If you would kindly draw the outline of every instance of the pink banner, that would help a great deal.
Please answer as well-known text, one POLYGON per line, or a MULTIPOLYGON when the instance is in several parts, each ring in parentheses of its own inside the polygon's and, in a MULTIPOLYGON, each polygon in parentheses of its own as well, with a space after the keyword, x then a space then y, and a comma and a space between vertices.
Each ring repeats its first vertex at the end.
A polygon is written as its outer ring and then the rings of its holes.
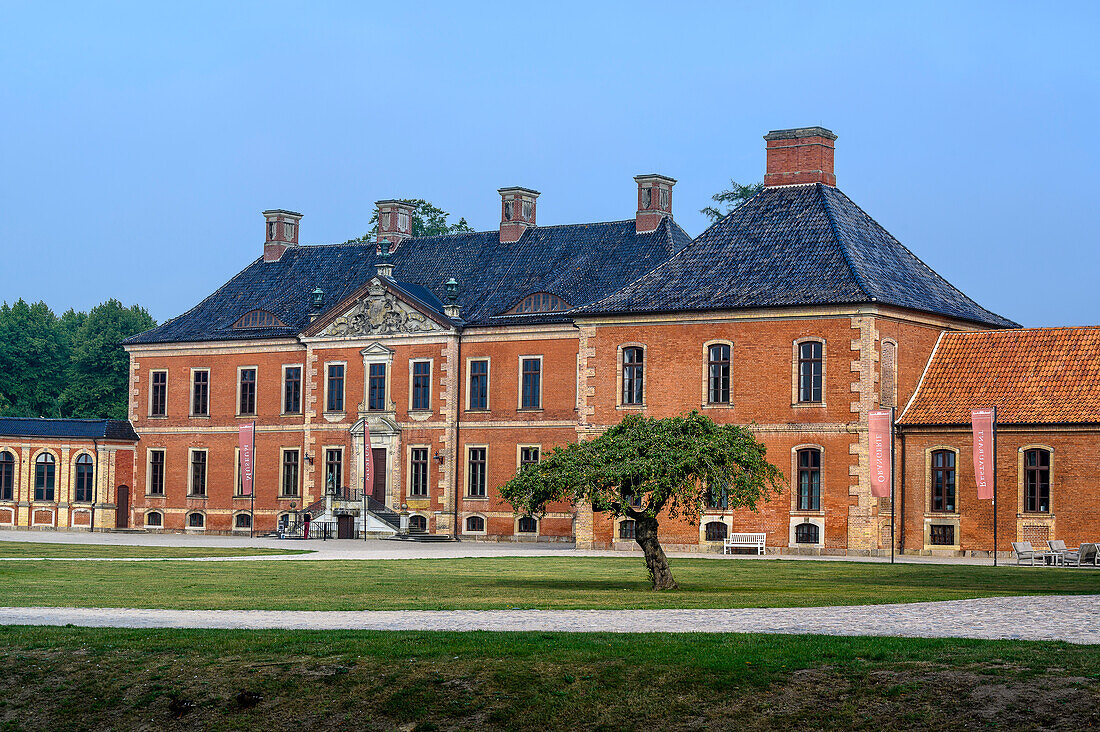
POLYGON ((370 495, 373 489, 374 475, 373 454, 371 448, 371 441, 368 424, 364 420, 364 491, 365 495, 370 495))
POLYGON ((242 495, 249 496, 253 495, 254 457, 254 442, 255 422, 243 424, 239 426, 239 440, 241 483, 242 495))
POLYGON ((891 496, 892 466, 892 442, 893 410, 886 410, 873 410, 869 412, 870 475, 872 495, 879 498, 891 496))
POLYGON ((973 451, 974 467, 978 498, 990 501, 993 497, 993 436, 995 413, 994 408, 972 409, 973 451))

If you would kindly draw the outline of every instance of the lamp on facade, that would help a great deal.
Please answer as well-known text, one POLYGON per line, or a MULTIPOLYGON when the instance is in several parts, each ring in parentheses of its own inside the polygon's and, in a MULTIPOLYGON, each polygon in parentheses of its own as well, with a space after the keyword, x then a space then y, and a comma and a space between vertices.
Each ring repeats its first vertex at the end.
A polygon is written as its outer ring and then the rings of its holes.
POLYGON ((441 451, 437 451, 434 455, 434 459, 440 463, 440 464, 444 464, 445 456, 441 451))

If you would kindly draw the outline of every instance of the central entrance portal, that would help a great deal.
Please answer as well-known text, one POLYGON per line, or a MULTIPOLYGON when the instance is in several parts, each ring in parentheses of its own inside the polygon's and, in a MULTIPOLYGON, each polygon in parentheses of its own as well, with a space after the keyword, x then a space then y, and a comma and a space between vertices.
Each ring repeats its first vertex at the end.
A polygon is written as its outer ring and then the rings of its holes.
POLYGON ((373 480, 373 484, 370 488, 372 498, 380 503, 385 504, 386 496, 387 474, 387 450, 384 448, 372 448, 372 455, 374 471, 373 480))

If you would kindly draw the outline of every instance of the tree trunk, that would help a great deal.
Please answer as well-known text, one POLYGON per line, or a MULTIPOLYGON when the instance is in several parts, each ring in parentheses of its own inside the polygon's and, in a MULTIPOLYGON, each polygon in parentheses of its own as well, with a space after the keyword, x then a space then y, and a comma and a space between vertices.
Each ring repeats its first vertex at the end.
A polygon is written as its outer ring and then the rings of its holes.
POLYGON ((654 590, 661 590, 678 589, 678 585, 674 579, 670 569, 665 555, 657 537, 658 522, 655 518, 643 517, 635 517, 635 540, 643 550, 647 567, 652 584, 654 590))

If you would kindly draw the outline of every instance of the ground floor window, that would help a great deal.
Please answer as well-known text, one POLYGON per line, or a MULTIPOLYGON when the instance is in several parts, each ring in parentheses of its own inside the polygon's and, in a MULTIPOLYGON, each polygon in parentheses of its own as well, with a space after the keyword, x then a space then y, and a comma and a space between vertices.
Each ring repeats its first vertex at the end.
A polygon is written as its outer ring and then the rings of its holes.
POLYGON ((469 516, 466 520, 466 532, 485 532, 485 519, 479 516, 469 516))
POLYGON ((36 458, 35 471, 35 500, 46 501, 53 501, 55 488, 55 462, 53 456, 48 453, 42 453, 36 458))
POLYGON ((246 513, 236 514, 235 521, 235 528, 242 529, 249 529, 252 525, 252 516, 246 513))
POLYGON ((528 516, 524 516, 519 519, 517 529, 519 533, 537 533, 537 521, 534 517, 528 516))
POLYGON ((152 527, 161 527, 163 524, 163 518, 161 513, 153 511, 146 514, 145 521, 146 525, 152 527))
POLYGON ((203 528, 205 524, 205 518, 203 514, 195 512, 188 515, 188 527, 193 528, 203 528))
POLYGON ((930 526, 930 545, 936 545, 951 546, 955 544, 954 529, 954 525, 946 524, 934 524, 930 526))
POLYGON ((795 526, 795 542, 801 544, 815 544, 819 543, 820 539, 819 527, 815 524, 810 522, 805 522, 795 526))
POLYGON ((633 540, 635 537, 635 521, 631 519, 626 519, 619 523, 619 538, 633 540))
POLYGON ((704 528, 705 530, 705 537, 707 541, 713 541, 724 540, 728 534, 728 528, 725 523, 717 521, 707 522, 704 528))

